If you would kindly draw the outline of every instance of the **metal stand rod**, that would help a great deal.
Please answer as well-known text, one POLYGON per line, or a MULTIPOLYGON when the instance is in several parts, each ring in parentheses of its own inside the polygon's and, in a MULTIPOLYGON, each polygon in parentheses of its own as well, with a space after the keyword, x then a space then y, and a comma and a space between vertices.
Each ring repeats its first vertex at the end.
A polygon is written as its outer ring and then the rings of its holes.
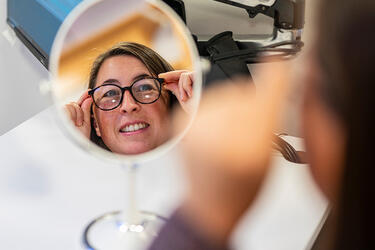
POLYGON ((125 177, 124 179, 125 181, 125 197, 126 197, 124 205, 123 217, 123 221, 129 224, 130 225, 137 225, 139 222, 139 216, 138 205, 136 197, 136 174, 138 166, 137 164, 134 163, 123 165, 125 177))

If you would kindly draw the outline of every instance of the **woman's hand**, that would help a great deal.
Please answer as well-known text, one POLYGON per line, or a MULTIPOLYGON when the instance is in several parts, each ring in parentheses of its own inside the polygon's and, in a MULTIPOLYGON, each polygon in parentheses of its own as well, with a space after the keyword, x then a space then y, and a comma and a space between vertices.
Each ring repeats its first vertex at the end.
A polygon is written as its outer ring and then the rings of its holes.
MULTIPOLYGON (((247 79, 233 80, 235 83, 222 84, 206 91, 202 99, 198 113, 189 131, 181 145, 186 168, 187 179, 189 186, 186 199, 181 208, 181 213, 185 216, 185 220, 194 226, 196 230, 209 239, 224 245, 239 219, 251 204, 259 189, 267 171, 271 157, 273 133, 280 121, 288 84, 289 84, 289 65, 271 63, 264 66, 258 75, 258 84, 256 94, 254 86, 247 79)), ((181 126, 186 126, 183 119, 177 119, 177 132, 181 126)))
POLYGON ((164 73, 159 74, 158 78, 164 78, 165 82, 164 88, 171 91, 175 95, 184 111, 191 114, 191 108, 188 101, 192 98, 193 94, 193 84, 194 80, 193 77, 193 73, 186 70, 175 70, 177 71, 172 71, 164 73))
POLYGON ((91 97, 88 93, 89 89, 79 98, 78 102, 72 102, 70 103, 65 105, 65 110, 68 115, 74 124, 83 134, 86 138, 90 139, 91 127, 91 116, 90 111, 93 101, 91 97))

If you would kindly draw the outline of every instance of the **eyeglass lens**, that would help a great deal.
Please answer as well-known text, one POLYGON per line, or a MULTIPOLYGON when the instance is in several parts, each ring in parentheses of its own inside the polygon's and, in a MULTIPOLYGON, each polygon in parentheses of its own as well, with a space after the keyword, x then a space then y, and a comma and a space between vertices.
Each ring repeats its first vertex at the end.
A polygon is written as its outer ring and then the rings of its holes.
MULTIPOLYGON (((136 82, 132 85, 130 90, 135 100, 136 101, 144 104, 151 103, 155 101, 159 98, 160 94, 160 85, 158 81, 154 79, 150 79, 146 78, 147 79, 142 79, 136 82)), ((104 110, 109 110, 114 108, 120 105, 120 102, 122 98, 122 91, 120 87, 116 85, 103 85, 95 90, 93 97, 95 102, 98 107, 104 110)))

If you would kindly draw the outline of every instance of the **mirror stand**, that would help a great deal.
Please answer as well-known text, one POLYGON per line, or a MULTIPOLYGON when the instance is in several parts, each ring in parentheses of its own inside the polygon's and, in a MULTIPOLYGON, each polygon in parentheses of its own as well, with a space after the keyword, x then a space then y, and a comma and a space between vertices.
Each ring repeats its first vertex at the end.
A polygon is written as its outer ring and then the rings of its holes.
POLYGON ((138 167, 136 163, 123 164, 122 166, 124 174, 126 197, 123 211, 118 211, 107 213, 95 219, 85 227, 83 237, 83 243, 84 249, 88 249, 92 250, 97 249, 144 249, 152 240, 157 234, 160 228, 166 219, 151 212, 146 212, 138 210, 136 195, 136 175, 138 167))

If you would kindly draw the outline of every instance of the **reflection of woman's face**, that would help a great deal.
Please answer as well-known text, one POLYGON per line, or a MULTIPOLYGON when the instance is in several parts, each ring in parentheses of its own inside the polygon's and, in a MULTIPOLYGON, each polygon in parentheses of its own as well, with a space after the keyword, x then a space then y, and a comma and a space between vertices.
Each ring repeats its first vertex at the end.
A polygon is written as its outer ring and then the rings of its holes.
MULTIPOLYGON (((136 102, 128 91, 125 91, 121 105, 115 109, 110 111, 103 111, 94 106, 94 115, 96 123, 95 127, 97 135, 102 138, 103 141, 112 152, 123 154, 133 154, 142 153, 151 150, 165 142, 168 138, 169 134, 169 122, 167 106, 163 98, 159 98, 157 101, 151 104, 141 104, 136 102)), ((107 58, 101 66, 97 76, 96 87, 109 82, 123 87, 130 86, 137 77, 144 75, 151 75, 147 68, 140 60, 135 57, 127 55, 122 55, 107 58)))

